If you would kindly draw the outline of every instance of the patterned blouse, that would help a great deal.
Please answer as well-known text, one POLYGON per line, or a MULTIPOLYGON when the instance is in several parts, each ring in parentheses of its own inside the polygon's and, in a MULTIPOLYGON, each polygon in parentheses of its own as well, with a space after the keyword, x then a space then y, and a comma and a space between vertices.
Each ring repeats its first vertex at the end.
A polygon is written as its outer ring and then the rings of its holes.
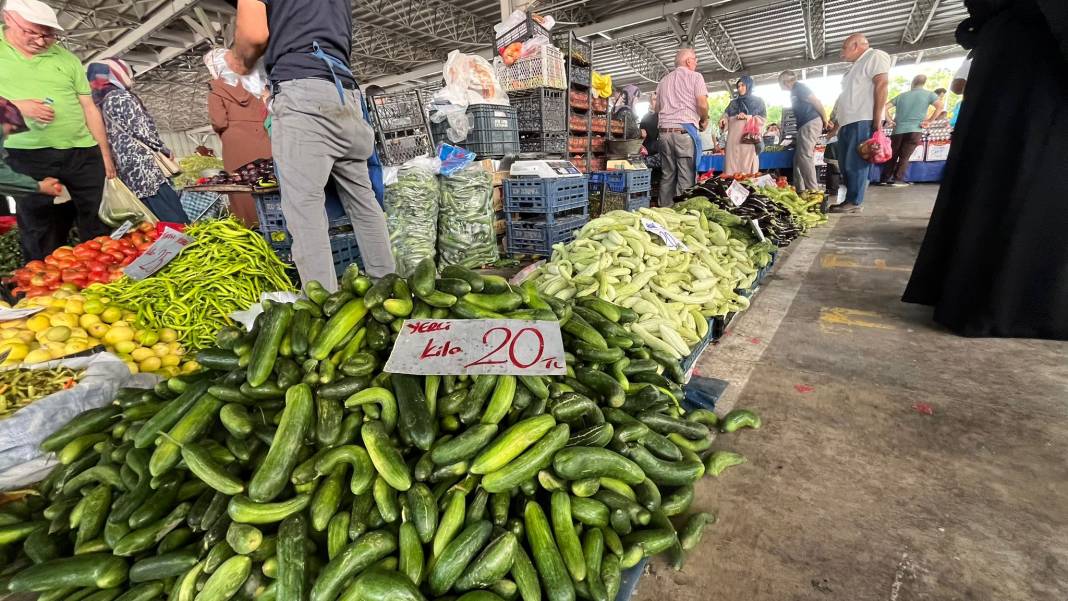
POLYGON ((114 157, 118 175, 124 184, 141 199, 155 195, 163 184, 170 183, 156 164, 153 154, 142 143, 155 151, 166 150, 154 121, 140 101, 126 90, 115 90, 107 95, 101 107, 106 126, 108 140, 114 157))

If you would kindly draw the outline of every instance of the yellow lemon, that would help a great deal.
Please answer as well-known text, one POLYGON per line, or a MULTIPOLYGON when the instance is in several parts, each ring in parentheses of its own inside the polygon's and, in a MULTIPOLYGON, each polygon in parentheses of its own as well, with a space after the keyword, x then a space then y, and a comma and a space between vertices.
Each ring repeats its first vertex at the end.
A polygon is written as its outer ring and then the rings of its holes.
POLYGON ((16 338, 18 335, 18 330, 9 329, 0 330, 0 340, 7 340, 16 338))
POLYGON ((28 330, 24 330, 17 333, 17 338, 27 344, 32 343, 35 339, 34 333, 28 330))
POLYGON ((111 328, 106 324, 102 323, 90 324, 85 328, 87 332, 91 337, 96 338, 103 339, 111 328))
POLYGON ((135 342, 131 341, 119 341, 114 344, 114 347, 117 352, 124 354, 128 354, 132 356, 133 351, 138 348, 135 342))
POLYGON ((46 336, 49 341, 56 342, 66 342, 71 336, 71 328, 64 326, 55 326, 46 331, 46 336))
POLYGON ((88 330, 91 325, 103 323, 98 315, 90 314, 83 314, 79 316, 79 326, 88 330))
POLYGON ((162 357, 170 354, 170 349, 169 345, 161 342, 154 345, 151 348, 157 357, 162 357))
POLYGON ((121 320, 122 316, 122 309, 116 306, 112 305, 106 308, 101 314, 101 318, 105 323, 112 324, 121 320))
POLYGON ((80 327, 71 327, 71 338, 87 338, 88 334, 86 330, 80 327))
POLYGON ((63 310, 67 313, 78 315, 82 314, 84 311, 83 307, 84 305, 82 301, 73 299, 68 299, 63 310))
POLYGON ((67 302, 65 299, 56 297, 54 297, 49 306, 51 308, 56 309, 61 311, 65 309, 67 302))
POLYGON ((54 291, 53 291, 51 295, 53 299, 59 299, 61 300, 69 298, 72 294, 70 290, 66 290, 62 288, 60 288, 54 291))
POLYGON ((47 315, 38 314, 29 318, 26 325, 29 330, 33 332, 42 332, 52 326, 51 321, 47 315))
POLYGON ((122 314, 122 319, 127 322, 131 323, 135 322, 137 317, 136 313, 129 311, 124 311, 122 314))
POLYGON ((159 330, 158 334, 160 342, 167 342, 167 343, 176 341, 178 338, 178 333, 174 330, 170 328, 164 328, 159 330))
POLYGON ((180 343, 176 342, 169 343, 170 353, 172 354, 180 356, 184 355, 186 352, 184 348, 180 343))
POLYGON ((19 329, 25 325, 25 320, 12 320, 4 321, 0 322, 0 330, 13 329, 19 329))
POLYGON ((29 306, 42 307, 50 307, 53 300, 53 297, 49 295, 42 296, 36 297, 28 301, 29 306))
POLYGON ((135 361, 140 362, 146 359, 151 357, 155 357, 155 353, 149 348, 140 347, 135 349, 130 352, 131 358, 135 361))
POLYGON ((7 360, 19 361, 25 358, 30 351, 28 346, 20 341, 16 340, 13 340, 9 342, 6 341, 0 345, 0 354, 4 351, 8 351, 7 360))
POLYGON ((165 367, 171 367, 178 366, 181 361, 181 357, 176 355, 170 354, 161 358, 162 365, 165 367))
POLYGON ((64 326, 68 328, 72 328, 78 326, 78 316, 64 313, 59 313, 50 316, 50 322, 52 326, 64 326))
POLYGON ((182 365, 182 373, 193 373, 200 370, 201 367, 199 363, 191 360, 182 365))
POLYGON ((182 372, 176 367, 164 367, 160 369, 160 373, 169 378, 178 376, 182 372))
POLYGON ((138 333, 137 339, 143 346, 151 346, 159 342, 160 338, 158 333, 153 330, 143 330, 138 333))
POLYGON ((131 372, 131 373, 135 374, 139 373, 139 368, 137 364, 131 361, 126 361, 125 363, 131 372))
POLYGON ((78 301, 83 302, 86 300, 86 296, 79 292, 77 293, 72 294, 68 297, 69 299, 70 300, 74 300, 78 301))
POLYGON ((130 327, 132 330, 130 323, 124 320, 120 320, 110 324, 112 328, 121 327, 119 328, 126 327, 130 327))
POLYGON ((154 372, 162 368, 162 364, 159 357, 149 357, 139 362, 139 367, 142 372, 154 372))
POLYGON ((86 341, 80 340, 71 340, 66 343, 64 350, 64 355, 69 355, 81 352, 87 350, 89 347, 86 341))
MULTIPOLYGON (((103 337, 106 344, 115 345, 116 343, 133 340, 134 333, 131 327, 111 327, 103 337)), ((134 343, 134 347, 136 348, 136 343, 134 343)))
POLYGON ((40 348, 29 352, 24 359, 24 362, 28 364, 32 364, 50 361, 54 359, 48 349, 44 348, 40 348))
POLYGON ((96 298, 88 299, 83 303, 83 309, 84 313, 92 315, 99 315, 103 313, 107 307, 102 301, 96 298))

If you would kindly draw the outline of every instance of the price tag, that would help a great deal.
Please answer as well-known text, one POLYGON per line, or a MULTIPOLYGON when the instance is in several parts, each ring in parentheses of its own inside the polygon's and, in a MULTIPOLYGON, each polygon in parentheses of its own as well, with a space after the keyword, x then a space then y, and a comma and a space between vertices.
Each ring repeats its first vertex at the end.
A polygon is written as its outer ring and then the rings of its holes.
POLYGON ((116 240, 121 238, 125 235, 133 228, 134 224, 130 221, 126 220, 123 224, 118 227, 110 236, 111 239, 116 240))
POLYGON ((681 250, 686 252, 690 252, 687 246, 661 224, 650 219, 642 218, 641 222, 646 231, 659 237, 667 247, 673 250, 681 250))
POLYGON ((762 242, 766 239, 759 225, 758 221, 754 219, 755 220, 751 220, 751 226, 759 241, 762 242))
POLYGON ((559 323, 554 321, 416 319, 405 321, 385 367, 385 372, 421 375, 565 375, 564 349, 559 323))
POLYGON ((0 321, 7 321, 21 319, 32 316, 37 313, 44 310, 44 307, 28 307, 30 308, 7 309, 0 308, 0 321))
POLYGON ((137 280, 145 279, 160 270, 178 255, 186 247, 194 241, 194 239, 182 233, 167 227, 160 236, 141 256, 124 268, 123 272, 132 279, 137 280))
POLYGON ((750 194, 749 190, 744 187, 739 181, 736 180, 728 187, 727 192, 728 196, 736 206, 740 206, 743 204, 750 194))
POLYGON ((775 179, 769 174, 764 174, 755 180, 754 185, 756 187, 771 187, 775 186, 775 179))
POLYGON ((509 280, 509 284, 513 286, 519 286, 532 275, 531 274, 546 263, 544 259, 533 263, 530 265, 524 268, 517 273, 509 280))

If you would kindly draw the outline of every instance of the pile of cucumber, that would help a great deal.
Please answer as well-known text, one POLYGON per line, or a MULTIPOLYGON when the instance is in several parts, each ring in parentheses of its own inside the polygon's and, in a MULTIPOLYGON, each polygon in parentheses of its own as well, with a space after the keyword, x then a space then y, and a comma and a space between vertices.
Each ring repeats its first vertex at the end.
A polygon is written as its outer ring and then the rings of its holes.
POLYGON ((428 260, 407 280, 391 275, 374 283, 352 266, 343 275, 341 290, 331 294, 312 282, 306 288, 308 299, 291 304, 268 304, 250 333, 230 327, 218 332, 217 347, 197 353, 203 371, 166 380, 151 390, 122 389, 113 405, 83 413, 44 441, 43 448, 56 453, 60 463, 34 493, 0 508, 1 587, 12 592, 38 592, 40 601, 224 601, 228 599, 298 601, 411 601, 457 597, 463 601, 612 601, 620 588, 620 571, 666 551, 678 567, 714 517, 704 512, 686 516, 698 478, 744 461, 738 454, 709 451, 714 429, 760 428, 760 417, 741 409, 720 420, 709 410, 680 410, 682 376, 678 363, 647 348, 619 324, 634 318, 627 310, 599 300, 568 302, 541 298, 531 285, 512 288, 504 279, 450 266, 439 275, 428 260), (411 376, 380 371, 404 318, 472 318, 501 317, 562 321, 568 376, 411 376))

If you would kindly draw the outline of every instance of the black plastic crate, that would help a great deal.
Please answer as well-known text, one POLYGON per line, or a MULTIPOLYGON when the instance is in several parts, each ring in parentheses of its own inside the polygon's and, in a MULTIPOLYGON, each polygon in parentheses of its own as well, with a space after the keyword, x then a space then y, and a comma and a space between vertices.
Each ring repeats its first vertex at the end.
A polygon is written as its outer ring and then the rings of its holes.
POLYGON ((470 126, 466 139, 459 141, 450 140, 447 135, 448 120, 437 123, 432 123, 431 128, 434 140, 438 143, 447 143, 462 147, 475 153, 479 159, 486 158, 501 158, 507 155, 518 154, 520 150, 517 114, 515 108, 510 106, 481 104, 469 106, 466 113, 470 126))
POLYGON ((578 232, 589 220, 588 210, 582 208, 563 215, 557 215, 552 218, 543 217, 539 218, 528 215, 507 214, 507 246, 509 255, 550 255, 553 244, 569 242, 574 239, 578 232))
POLYGON ((567 149, 567 142, 568 134, 565 132, 554 132, 550 133, 542 132, 540 133, 520 134, 520 149, 521 153, 532 153, 558 155, 562 155, 566 153, 567 149))
POLYGON ((591 71, 590 67, 575 64, 571 64, 568 75, 569 81, 571 84, 587 88, 591 86, 591 71))
MULTIPOLYGON (((350 231, 331 234, 329 239, 331 250, 331 257, 337 277, 341 276, 346 267, 351 264, 356 264, 363 268, 362 259, 355 234, 350 231)), ((292 264, 291 244, 271 244, 278 258, 287 264, 292 264)))
POLYGON ((393 94, 385 94, 373 96, 370 103, 373 121, 377 130, 381 132, 392 132, 427 127, 426 116, 418 90, 411 90, 393 94))
POLYGON ((567 40, 567 49, 568 51, 566 56, 570 61, 579 63, 588 66, 592 65, 592 44, 589 42, 583 42, 571 33, 567 40))
POLYGON ((548 38, 551 37, 549 31, 539 23, 528 13, 524 22, 517 25, 496 38, 496 48, 499 56, 508 45, 517 42, 524 42, 533 38, 538 35, 548 38))
POLYGON ((539 88, 528 91, 509 93, 509 98, 512 106, 516 109, 519 132, 562 132, 567 130, 567 93, 563 90, 547 88, 539 88))
POLYGON ((407 161, 420 156, 427 156, 433 151, 434 145, 426 128, 422 127, 413 129, 396 132, 379 132, 379 152, 380 160, 383 165, 400 165, 407 161))
POLYGON ((505 210, 511 212, 538 213, 546 214, 587 207, 589 202, 588 184, 586 177, 546 178, 518 178, 505 180, 505 210))

